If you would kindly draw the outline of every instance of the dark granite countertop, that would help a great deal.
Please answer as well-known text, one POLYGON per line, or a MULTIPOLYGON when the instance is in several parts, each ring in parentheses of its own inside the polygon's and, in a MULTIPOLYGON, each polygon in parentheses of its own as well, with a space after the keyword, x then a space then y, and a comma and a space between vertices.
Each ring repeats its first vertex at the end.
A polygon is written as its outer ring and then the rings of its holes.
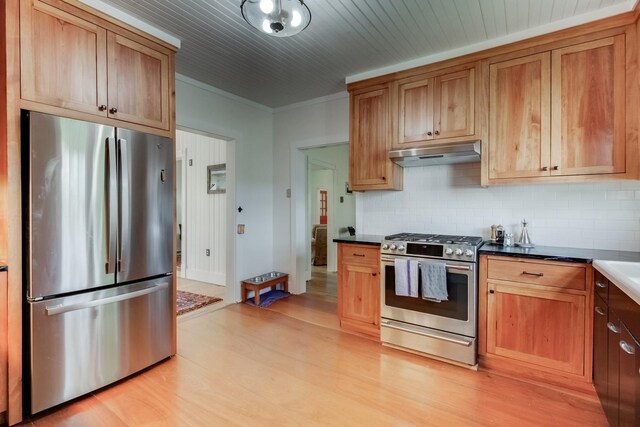
POLYGON ((586 262, 590 263, 594 260, 623 261, 628 262, 640 262, 640 252, 634 252, 607 250, 576 248, 541 246, 537 246, 533 248, 522 248, 517 246, 509 247, 486 243, 478 250, 479 254, 532 258, 568 262, 586 262))
POLYGON ((353 236, 340 237, 333 239, 334 242, 341 243, 345 243, 360 244, 369 245, 380 246, 385 236, 375 235, 357 235, 353 236))

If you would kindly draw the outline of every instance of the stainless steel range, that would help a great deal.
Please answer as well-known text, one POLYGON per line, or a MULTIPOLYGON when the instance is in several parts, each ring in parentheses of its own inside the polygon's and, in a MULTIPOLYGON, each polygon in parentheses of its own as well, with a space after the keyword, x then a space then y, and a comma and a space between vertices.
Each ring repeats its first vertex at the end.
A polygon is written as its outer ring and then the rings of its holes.
POLYGON ((383 344, 466 365, 477 365, 477 298, 478 288, 477 265, 477 250, 483 243, 482 237, 403 233, 385 237, 381 247, 381 269, 382 273, 381 288, 381 339, 383 344), (445 300, 435 300, 424 296, 421 269, 434 264, 443 263, 446 273, 446 290, 449 297, 445 300), (403 265, 404 262, 418 268, 414 285, 417 290, 411 297, 398 292, 396 285, 396 265, 403 265))

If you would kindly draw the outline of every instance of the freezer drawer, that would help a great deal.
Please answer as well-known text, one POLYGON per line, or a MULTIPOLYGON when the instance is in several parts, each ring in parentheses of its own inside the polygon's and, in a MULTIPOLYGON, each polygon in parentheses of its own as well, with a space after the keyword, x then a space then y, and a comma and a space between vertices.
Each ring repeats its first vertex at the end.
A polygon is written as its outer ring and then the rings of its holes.
POLYGON ((173 278, 169 276, 162 278, 109 289, 29 304, 30 326, 30 337, 31 413, 36 413, 114 382, 170 356, 173 331, 172 308, 173 278))

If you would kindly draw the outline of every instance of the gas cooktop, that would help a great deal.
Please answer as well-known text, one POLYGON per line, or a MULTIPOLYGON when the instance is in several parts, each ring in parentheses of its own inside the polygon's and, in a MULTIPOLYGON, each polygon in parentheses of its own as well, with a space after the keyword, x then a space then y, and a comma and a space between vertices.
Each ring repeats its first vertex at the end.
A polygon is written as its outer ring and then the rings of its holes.
POLYGON ((449 235, 431 234, 402 233, 386 236, 385 240, 390 241, 417 242, 464 245, 477 246, 483 241, 482 237, 449 235))
POLYGON ((422 257, 442 259, 447 259, 476 262, 477 256, 477 249, 483 244, 483 238, 475 236, 464 236, 433 234, 400 233, 386 236, 381 247, 381 253, 388 255, 400 255, 406 257, 422 257))

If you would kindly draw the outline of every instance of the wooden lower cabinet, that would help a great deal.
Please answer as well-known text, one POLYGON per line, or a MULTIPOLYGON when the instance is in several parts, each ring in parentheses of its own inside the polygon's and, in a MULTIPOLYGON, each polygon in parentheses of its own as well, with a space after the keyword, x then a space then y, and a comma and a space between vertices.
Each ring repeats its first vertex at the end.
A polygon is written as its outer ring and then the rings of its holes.
POLYGON ((8 325, 7 308, 8 300, 7 271, 0 271, 0 424, 2 424, 3 417, 3 413, 7 411, 8 407, 8 343, 7 339, 8 325))
POLYGON ((338 248, 338 312, 341 328, 380 339, 380 271, 379 250, 376 246, 339 243, 338 248))
POLYGON ((640 306, 625 294, 612 282, 595 269, 595 281, 605 285, 595 296, 593 342, 593 375, 594 385, 610 426, 640 426, 640 341, 640 306))
POLYGON ((590 264, 563 263, 517 258, 482 255, 480 268, 479 327, 479 359, 481 368, 491 369, 522 378, 585 390, 591 388, 591 342, 592 320, 591 315, 592 287, 588 281, 591 269, 590 264), (576 283, 576 277, 582 277, 583 284, 576 283))

